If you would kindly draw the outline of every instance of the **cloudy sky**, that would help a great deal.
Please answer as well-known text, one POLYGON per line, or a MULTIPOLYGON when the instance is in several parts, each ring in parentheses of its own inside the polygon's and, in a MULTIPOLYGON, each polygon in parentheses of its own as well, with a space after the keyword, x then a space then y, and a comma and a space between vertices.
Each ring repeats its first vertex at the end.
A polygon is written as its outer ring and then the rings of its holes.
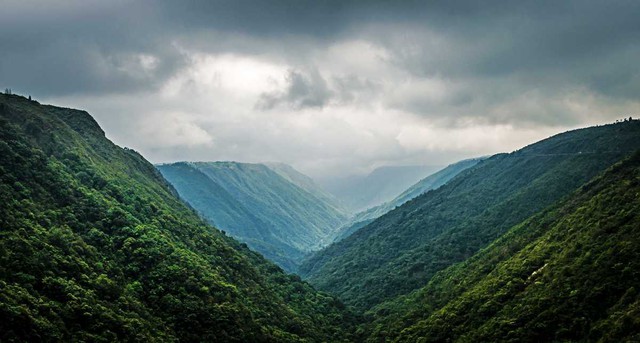
POLYGON ((153 162, 191 160, 284 161, 315 177, 365 172, 382 165, 444 164, 468 157, 509 151, 566 129, 610 122, 633 114, 640 115, 640 1, 338 1, 262 0, 196 1, 62 0, 58 1, 0 0, 0 87, 13 87, 14 93, 29 94, 42 102, 89 110, 116 144, 136 149, 153 162))

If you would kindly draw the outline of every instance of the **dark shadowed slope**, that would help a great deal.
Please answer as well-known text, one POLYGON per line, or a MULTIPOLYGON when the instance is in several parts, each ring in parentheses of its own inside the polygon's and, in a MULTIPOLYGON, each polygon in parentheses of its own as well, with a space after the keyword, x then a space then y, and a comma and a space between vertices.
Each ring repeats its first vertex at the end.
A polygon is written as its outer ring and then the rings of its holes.
POLYGON ((376 307, 372 314, 377 320, 369 326, 369 341, 436 342, 554 342, 578 341, 609 342, 640 342, 640 154, 636 153, 633 157, 617 165, 581 188, 569 198, 515 226, 505 235, 466 261, 436 274, 427 286, 409 295, 376 307))
POLYGON ((368 308, 398 295, 405 294, 426 284, 436 272, 469 257, 506 232, 509 228, 559 200, 604 170, 640 147, 640 121, 628 121, 621 123, 576 130, 557 135, 509 154, 495 155, 464 171, 440 188, 417 197, 374 221, 347 238, 319 252, 301 266, 300 272, 321 289, 333 292, 349 303, 361 308, 368 308))
POLYGON ((157 166, 160 171, 177 190, 181 197, 209 221, 288 270, 293 271, 303 256, 328 244, 333 238, 335 232, 346 219, 345 213, 325 194, 314 191, 313 183, 289 169, 283 178, 284 171, 276 172, 265 165, 233 162, 185 163, 165 164, 157 166))
POLYGON ((142 341, 329 341, 345 339, 351 319, 333 297, 318 293, 295 276, 286 275, 282 270, 205 223, 183 203, 154 167, 134 151, 120 148, 109 141, 94 120, 86 112, 38 104, 18 96, 0 95, 0 269, 0 341, 142 341))

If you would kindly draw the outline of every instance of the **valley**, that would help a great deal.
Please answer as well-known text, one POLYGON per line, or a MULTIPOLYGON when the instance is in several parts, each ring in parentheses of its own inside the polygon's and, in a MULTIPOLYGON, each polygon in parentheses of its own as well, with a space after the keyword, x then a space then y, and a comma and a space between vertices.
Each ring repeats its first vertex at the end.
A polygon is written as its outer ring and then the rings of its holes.
POLYGON ((195 1, 5 0, 0 2, 0 133, 0 343, 210 343, 640 343, 640 1, 619 0, 509 1, 409 1, 273 0, 195 1))
POLYGON ((632 341, 639 338, 638 303, 639 263, 640 121, 632 120, 564 132, 512 152, 457 162, 434 172, 380 204, 358 213, 347 211, 336 197, 290 166, 281 163, 181 162, 152 165, 134 150, 117 147, 87 112, 47 105, 16 95, 0 95, 0 194, 4 200, 0 208, 0 340, 7 341, 241 341, 264 342, 372 342, 611 341, 632 341))
POLYGON ((252 164, 232 162, 207 162, 166 164, 157 166, 162 175, 175 187, 181 197, 213 225, 248 245, 288 271, 294 271, 306 255, 327 245, 336 234, 336 230, 347 219, 347 212, 339 205, 338 201, 322 191, 309 179, 288 166, 278 165, 279 169, 262 164, 252 164), (307 182, 298 184, 296 180, 303 180, 307 182))

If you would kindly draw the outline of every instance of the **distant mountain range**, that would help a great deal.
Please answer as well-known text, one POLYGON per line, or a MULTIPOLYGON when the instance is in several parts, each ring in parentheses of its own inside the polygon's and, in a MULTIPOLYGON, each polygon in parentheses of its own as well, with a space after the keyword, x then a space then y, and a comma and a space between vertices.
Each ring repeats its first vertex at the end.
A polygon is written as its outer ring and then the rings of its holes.
POLYGON ((326 179, 319 179, 318 182, 321 186, 341 201, 344 206, 353 213, 357 213, 382 204, 391 200, 423 178, 441 169, 443 166, 385 166, 374 169, 371 173, 360 176, 351 176, 326 179))
MULTIPOLYGON (((439 187, 463 170, 476 164, 480 159, 471 159, 454 164, 421 180, 390 201, 351 216, 336 197, 318 186, 313 179, 282 163, 271 163, 255 164, 235 162, 182 162, 157 165, 158 170, 175 188, 181 197, 213 225, 218 227, 289 271, 294 272, 307 255, 351 234, 367 223, 409 200, 429 190, 439 187)), ((433 167, 385 167, 375 171, 363 180, 360 186, 364 187, 365 181, 371 183, 366 189, 375 189, 378 185, 370 182, 381 181, 386 191, 410 181, 417 175, 430 171, 433 167), (398 177, 411 176, 408 180, 389 182, 393 175, 398 177)), ((386 192, 378 192, 379 197, 386 192)))
POLYGON ((445 168, 434 173, 417 182, 392 200, 353 215, 339 231, 334 242, 344 239, 359 229, 381 216, 412 199, 426 192, 437 188, 443 185, 455 176, 464 170, 473 166, 478 163, 481 159, 468 159, 450 165, 445 168))
POLYGON ((261 253, 287 270, 293 271, 305 255, 329 244, 333 239, 338 229, 347 218, 347 213, 332 196, 321 190, 310 178, 283 164, 255 164, 232 162, 204 162, 192 163, 183 162, 156 166, 162 175, 173 185, 183 199, 211 223, 261 253))

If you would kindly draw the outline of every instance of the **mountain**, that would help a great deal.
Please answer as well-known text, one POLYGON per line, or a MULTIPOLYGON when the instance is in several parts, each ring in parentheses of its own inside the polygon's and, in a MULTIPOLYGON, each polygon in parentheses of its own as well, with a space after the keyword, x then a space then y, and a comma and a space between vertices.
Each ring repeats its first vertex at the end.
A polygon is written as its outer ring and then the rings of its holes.
POLYGON ((508 231, 511 227, 560 200, 609 167, 627 156, 640 147, 640 121, 635 120, 562 133, 508 154, 495 155, 462 172, 440 188, 427 192, 377 219, 345 239, 330 246, 311 257, 299 268, 299 272, 318 288, 338 295, 348 304, 364 310, 400 295, 406 294, 425 285, 435 273, 470 257, 508 231))
POLYGON ((211 223, 243 242, 289 271, 295 270, 300 260, 308 253, 324 247, 332 240, 336 230, 346 219, 346 213, 330 196, 319 189, 311 179, 296 171, 291 166, 254 164, 233 162, 208 162, 180 163, 157 165, 158 170, 175 188, 181 197, 211 223))
POLYGON ((440 166, 386 166, 377 168, 370 173, 362 176, 352 176, 328 179, 320 179, 319 184, 341 201, 344 206, 354 213, 362 211, 389 201, 423 178, 440 169, 440 166))
POLYGON ((430 190, 436 189, 444 184, 464 170, 469 168, 478 163, 482 159, 468 159, 450 165, 445 168, 426 177, 407 189, 394 199, 390 201, 355 214, 339 231, 339 233, 334 241, 336 242, 349 236, 354 232, 368 224, 377 218, 412 199, 430 190))
POLYGON ((410 187, 391 201, 378 207, 373 213, 380 213, 380 215, 388 212, 394 208, 400 206, 410 200, 430 190, 436 189, 443 185, 461 172, 475 165, 484 158, 475 158, 473 159, 466 159, 450 165, 426 177, 410 187))
POLYGON ((246 243, 254 250, 259 252, 269 259, 288 271, 296 268, 296 261, 304 256, 303 252, 288 245, 272 234, 276 229, 253 214, 249 209, 226 190, 208 177, 191 164, 187 163, 176 163, 169 166, 157 166, 165 178, 171 182, 182 198, 186 201, 195 209, 211 224, 227 232, 232 236, 246 243))
POLYGON ((154 167, 135 151, 114 145, 87 112, 43 105, 16 95, 0 95, 0 289, 0 341, 93 341, 97 342, 134 341, 316 342, 350 340, 354 319, 334 297, 317 292, 296 276, 286 274, 278 267, 201 220, 194 211, 180 201, 175 191, 154 167))
POLYGON ((573 342, 581 341, 606 342, 640 342, 640 229, 640 153, 635 153, 631 158, 613 166, 603 175, 595 178, 563 201, 513 227, 503 236, 469 259, 436 274, 424 288, 379 306, 372 311, 377 320, 371 324, 368 341, 429 342, 573 342))
POLYGON ((344 215, 348 215, 348 211, 342 206, 337 198, 327 191, 322 188, 310 177, 298 171, 288 164, 277 162, 266 162, 265 165, 282 177, 299 187, 303 189, 322 200, 326 204, 333 208, 338 212, 344 215))

